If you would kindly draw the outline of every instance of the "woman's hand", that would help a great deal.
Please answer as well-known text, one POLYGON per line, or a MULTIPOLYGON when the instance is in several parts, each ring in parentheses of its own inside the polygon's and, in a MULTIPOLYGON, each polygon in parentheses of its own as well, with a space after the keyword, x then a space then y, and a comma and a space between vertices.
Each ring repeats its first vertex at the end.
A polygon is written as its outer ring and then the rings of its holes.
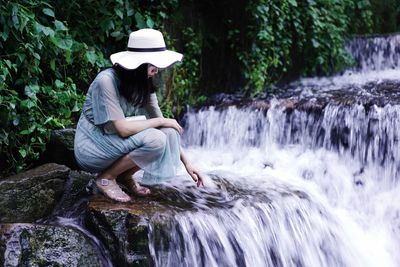
POLYGON ((203 186, 204 188, 203 178, 200 172, 195 168, 191 165, 187 163, 188 164, 184 164, 185 167, 188 173, 196 183, 197 185, 197 187, 203 186))
POLYGON ((161 127, 169 128, 173 128, 178 131, 179 134, 182 134, 183 130, 183 129, 178 123, 175 119, 163 118, 162 117, 161 127))

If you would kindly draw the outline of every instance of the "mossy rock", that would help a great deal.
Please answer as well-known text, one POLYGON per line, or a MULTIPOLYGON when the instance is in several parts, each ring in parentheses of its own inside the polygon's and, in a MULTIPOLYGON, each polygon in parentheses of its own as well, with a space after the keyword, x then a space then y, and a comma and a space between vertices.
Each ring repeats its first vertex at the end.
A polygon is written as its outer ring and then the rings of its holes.
POLYGON ((65 214, 69 214, 76 211, 84 210, 87 202, 87 197, 91 194, 91 190, 89 185, 92 180, 93 182, 95 178, 95 174, 90 173, 83 171, 79 171, 71 170, 68 177, 68 180, 64 189, 64 193, 61 199, 58 203, 52 215, 61 216, 65 216, 65 214))
POLYGON ((95 195, 88 204, 85 221, 88 229, 102 241, 112 258, 113 263, 117 266, 153 266, 148 248, 148 241, 149 221, 152 216, 157 213, 162 213, 166 211, 165 206, 161 205, 158 199, 152 198, 136 198, 130 203, 115 203, 100 195, 95 195))
POLYGON ((65 266, 72 267, 77 266, 81 267, 86 266, 103 266, 101 258, 93 244, 89 241, 79 232, 74 229, 69 227, 43 225, 27 224, 4 224, 0 226, 0 265, 9 267, 14 266, 65 266))
POLYGON ((0 223, 33 222, 50 214, 58 201, 60 200, 63 194, 65 185, 70 171, 66 166, 51 163, 40 166, 36 168, 4 179, 0 181, 0 223))
POLYGON ((75 159, 74 152, 74 142, 75 134, 76 130, 72 128, 68 128, 64 129, 59 129, 52 131, 49 143, 46 146, 46 151, 42 155, 40 162, 44 163, 53 162, 59 164, 65 165, 74 170, 80 169, 75 159))

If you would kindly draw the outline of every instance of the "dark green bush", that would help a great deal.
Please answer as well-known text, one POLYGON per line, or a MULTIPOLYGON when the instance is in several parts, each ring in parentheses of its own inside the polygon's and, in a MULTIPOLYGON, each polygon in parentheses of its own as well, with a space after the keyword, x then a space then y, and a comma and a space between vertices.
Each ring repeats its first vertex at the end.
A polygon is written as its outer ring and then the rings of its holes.
POLYGON ((371 9, 373 12, 372 20, 373 22, 373 31, 371 32, 378 33, 387 33, 400 32, 400 0, 384 0, 386 1, 378 0, 370 0, 371 4, 371 9))
POLYGON ((0 8, 0 22, 1 26, 0 43, 1 54, 0 69, 0 121, 1 125, 0 136, 0 170, 4 173, 18 171, 30 166, 44 150, 52 129, 65 127, 76 122, 84 99, 84 94, 89 84, 99 70, 109 66, 108 55, 113 52, 126 49, 127 36, 132 30, 156 26, 163 29, 162 25, 167 16, 167 9, 176 5, 176 0, 164 1, 150 5, 140 6, 145 1, 48 1, 18 0, 2 4, 0 8))
POLYGON ((70 33, 67 25, 56 18, 53 8, 47 2, 25 1, 17 1, 4 4, 0 7, 0 21, 2 26, 0 42, 2 53, 0 64, 0 103, 1 107, 0 111, 1 123, 0 143, 3 167, 9 170, 20 170, 26 167, 43 152, 51 129, 63 127, 72 123, 73 118, 80 109, 83 97, 77 93, 75 80, 79 80, 79 74, 76 70, 96 68, 103 65, 101 61, 90 61, 91 54, 97 55, 95 51, 89 50, 86 44, 76 41, 70 33))
POLYGON ((255 95, 262 91, 266 85, 278 82, 289 72, 299 75, 326 75, 337 71, 350 64, 351 60, 344 50, 344 43, 349 34, 350 26, 356 23, 363 25, 370 25, 371 15, 368 11, 369 6, 368 1, 336 0, 250 0, 246 10, 250 22, 243 36, 232 30, 232 37, 234 42, 242 38, 245 42, 237 42, 236 48, 238 57, 244 66, 244 75, 248 82, 245 88, 248 93, 255 95), (356 8, 361 16, 355 17, 349 15, 354 13, 356 8))

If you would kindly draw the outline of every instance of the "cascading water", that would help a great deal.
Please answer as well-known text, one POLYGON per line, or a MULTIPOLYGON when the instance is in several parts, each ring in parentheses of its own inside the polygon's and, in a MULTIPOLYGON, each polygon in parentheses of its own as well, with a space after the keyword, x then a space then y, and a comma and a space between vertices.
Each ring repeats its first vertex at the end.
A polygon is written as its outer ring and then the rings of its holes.
POLYGON ((400 189, 399 185, 400 165, 400 107, 393 98, 388 100, 386 105, 378 106, 369 101, 368 106, 357 100, 376 96, 381 93, 377 88, 384 79, 400 80, 399 59, 399 35, 369 39, 357 38, 347 46, 358 62, 358 69, 335 77, 303 79, 292 85, 297 97, 312 102, 322 96, 329 96, 333 90, 353 92, 353 102, 332 101, 319 110, 305 109, 287 109, 280 99, 273 100, 268 110, 257 109, 253 107, 238 108, 234 106, 222 108, 209 107, 196 112, 187 112, 184 143, 189 156, 196 165, 209 174, 205 182, 206 188, 197 189, 181 182, 164 185, 174 192, 167 197, 181 207, 152 218, 149 239, 150 252, 156 266, 400 266, 400 189))

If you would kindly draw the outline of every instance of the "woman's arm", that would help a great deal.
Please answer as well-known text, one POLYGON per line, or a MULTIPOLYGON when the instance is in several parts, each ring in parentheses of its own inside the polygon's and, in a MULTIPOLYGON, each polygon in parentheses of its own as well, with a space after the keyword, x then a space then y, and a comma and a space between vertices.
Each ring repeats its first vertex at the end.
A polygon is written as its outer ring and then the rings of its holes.
POLYGON ((144 108, 146 111, 149 117, 152 118, 163 117, 163 115, 159 106, 157 97, 156 93, 151 93, 153 94, 150 94, 149 100, 145 106, 144 108))
POLYGON ((182 149, 181 148, 180 156, 181 160, 183 163, 188 173, 197 184, 197 187, 202 186, 204 186, 202 174, 196 169, 198 168, 193 167, 188 160, 182 149))
POLYGON ((164 117, 162 113, 159 104, 158 106, 158 101, 156 93, 151 93, 153 94, 150 94, 149 100, 144 108, 145 108, 146 111, 150 118, 162 118, 164 117))
POLYGON ((152 119, 136 121, 128 121, 124 119, 112 121, 114 127, 119 136, 123 137, 127 137, 149 128, 155 128, 164 127, 173 128, 182 134, 182 127, 178 124, 176 120, 172 119, 160 118, 152 118, 152 119))

